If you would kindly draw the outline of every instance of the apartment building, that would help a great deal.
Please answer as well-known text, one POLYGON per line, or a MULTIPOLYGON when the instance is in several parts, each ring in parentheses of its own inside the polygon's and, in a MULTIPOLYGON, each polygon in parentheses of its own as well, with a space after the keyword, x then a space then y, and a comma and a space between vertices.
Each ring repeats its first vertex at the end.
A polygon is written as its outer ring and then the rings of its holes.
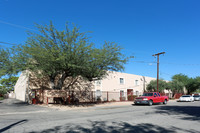
MULTIPOLYGON (((109 71, 107 75, 101 80, 96 81, 92 82, 88 82, 88 84, 92 84, 89 89, 94 92, 91 97, 95 98, 96 101, 99 97, 102 101, 109 101, 113 100, 118 101, 123 101, 122 97, 125 100, 128 100, 128 96, 137 95, 137 96, 142 95, 142 94, 151 80, 156 80, 156 78, 149 77, 131 74, 119 72, 115 72, 109 71)), ((49 84, 47 80, 43 79, 42 80, 32 76, 32 78, 28 72, 29 71, 24 71, 20 76, 15 86, 15 91, 16 99, 20 100, 25 101, 29 100, 28 96, 33 97, 29 95, 36 95, 36 91, 34 90, 42 90, 40 95, 43 95, 43 97, 48 97, 45 93, 50 91, 52 90, 47 88, 49 88, 49 84)), ((48 95, 50 96, 49 97, 54 97, 52 96, 48 95)), ((85 81, 84 84, 86 83, 85 81)), ((44 98, 43 99, 44 102, 44 98)))

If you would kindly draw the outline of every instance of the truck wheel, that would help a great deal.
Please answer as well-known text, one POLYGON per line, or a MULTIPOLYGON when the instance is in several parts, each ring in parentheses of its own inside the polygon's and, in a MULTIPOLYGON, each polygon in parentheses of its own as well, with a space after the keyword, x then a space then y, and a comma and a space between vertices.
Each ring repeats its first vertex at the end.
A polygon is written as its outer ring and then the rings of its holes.
POLYGON ((167 104, 167 100, 165 99, 163 103, 163 104, 167 104))
POLYGON ((153 102, 152 100, 149 100, 149 104, 148 102, 149 106, 152 106, 153 102))

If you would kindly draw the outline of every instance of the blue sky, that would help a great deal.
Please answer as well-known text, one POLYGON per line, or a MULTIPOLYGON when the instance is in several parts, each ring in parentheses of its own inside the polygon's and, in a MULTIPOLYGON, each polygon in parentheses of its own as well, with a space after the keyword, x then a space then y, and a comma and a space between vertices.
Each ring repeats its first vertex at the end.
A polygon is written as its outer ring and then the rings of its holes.
MULTIPOLYGON (((186 74, 190 77, 200 76, 200 57, 199 53, 200 47, 200 0, 139 0, 0 0, 0 42, 6 42, 18 44, 26 42, 27 35, 26 31, 29 30, 35 31, 34 23, 43 24, 49 24, 49 21, 52 20, 57 29, 63 29, 66 21, 72 22, 81 27, 81 31, 92 31, 91 36, 91 41, 95 43, 96 46, 101 46, 106 41, 116 42, 125 49, 123 51, 127 56, 132 55, 136 56, 125 65, 125 72, 128 73, 153 77, 156 77, 156 59, 151 55, 161 52, 166 52, 166 54, 160 56, 160 77, 166 80, 170 80, 173 75, 180 73, 186 74)), ((0 44, 3 47, 8 47, 11 45, 0 44)))

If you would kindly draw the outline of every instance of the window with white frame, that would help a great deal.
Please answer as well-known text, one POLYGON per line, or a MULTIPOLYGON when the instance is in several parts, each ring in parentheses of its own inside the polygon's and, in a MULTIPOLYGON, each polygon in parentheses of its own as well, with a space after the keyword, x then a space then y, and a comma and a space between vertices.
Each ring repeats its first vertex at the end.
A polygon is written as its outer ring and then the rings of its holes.
POLYGON ((139 81, 137 80, 135 80, 135 86, 138 86, 139 85, 139 81))
POLYGON ((124 78, 120 78, 120 84, 124 84, 124 78))

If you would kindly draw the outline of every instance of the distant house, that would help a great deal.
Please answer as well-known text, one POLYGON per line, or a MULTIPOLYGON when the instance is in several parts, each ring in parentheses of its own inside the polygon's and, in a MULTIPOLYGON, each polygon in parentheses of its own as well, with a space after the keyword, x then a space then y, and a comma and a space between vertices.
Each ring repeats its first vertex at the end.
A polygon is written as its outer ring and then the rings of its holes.
MULTIPOLYGON (((91 98, 95 100, 100 99, 103 101, 110 101, 129 100, 129 96, 134 95, 138 95, 136 96, 142 95, 142 93, 146 90, 146 86, 150 83, 151 80, 156 80, 156 78, 149 77, 137 75, 118 72, 113 72, 109 71, 107 76, 101 80, 96 80, 96 81, 84 83, 85 85, 88 84, 89 89, 83 93, 83 91, 81 91, 81 95, 91 98), (85 92, 86 93, 92 94, 90 96, 86 96, 85 92), (91 91, 92 93, 89 92, 91 91)), ((25 72, 22 72, 15 86, 15 91, 16 99, 18 99, 24 101, 28 101, 29 99, 37 97, 37 95, 40 95, 40 99, 42 99, 43 103, 44 103, 48 102, 48 98, 57 97, 62 97, 69 96, 69 92, 50 90, 49 88, 49 84, 47 79, 37 79, 34 75, 28 74, 28 71, 23 71, 25 72), (54 91, 54 93, 50 92, 54 91)), ((82 85, 78 85, 79 89, 75 91, 81 90, 81 86, 84 86, 82 85)))

